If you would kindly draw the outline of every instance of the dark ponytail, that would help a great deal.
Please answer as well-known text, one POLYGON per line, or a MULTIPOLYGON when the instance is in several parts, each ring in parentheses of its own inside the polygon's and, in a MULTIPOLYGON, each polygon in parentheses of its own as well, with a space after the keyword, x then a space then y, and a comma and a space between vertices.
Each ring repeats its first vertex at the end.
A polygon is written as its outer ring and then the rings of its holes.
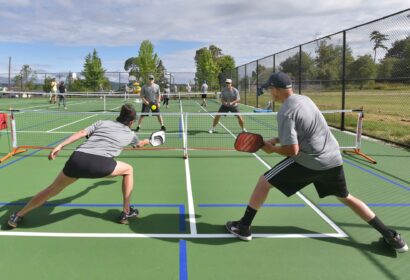
POLYGON ((121 108, 120 114, 117 118, 116 120, 121 123, 125 125, 129 125, 130 122, 136 120, 137 116, 136 117, 136 112, 134 108, 131 104, 124 104, 121 108))

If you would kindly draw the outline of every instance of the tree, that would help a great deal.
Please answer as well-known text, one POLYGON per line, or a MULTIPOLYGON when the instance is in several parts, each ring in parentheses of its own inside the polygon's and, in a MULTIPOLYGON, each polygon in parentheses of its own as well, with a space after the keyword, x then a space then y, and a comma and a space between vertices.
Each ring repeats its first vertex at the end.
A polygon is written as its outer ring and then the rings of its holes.
POLYGON ((352 76, 359 80, 360 88, 361 89, 362 89, 365 82, 374 79, 376 76, 377 69, 376 65, 372 59, 371 55, 367 55, 359 56, 356 60, 349 65, 349 69, 348 70, 351 76, 352 76))
POLYGON ((15 84, 20 86, 21 90, 32 90, 35 88, 35 84, 36 78, 37 80, 36 74, 31 68, 29 65, 23 65, 18 75, 14 77, 14 82, 15 84))
POLYGON ((331 44, 329 44, 325 41, 321 41, 316 51, 317 56, 315 61, 318 71, 317 75, 318 79, 325 80, 337 80, 341 78, 342 52, 342 47, 335 47, 331 44))
POLYGON ((392 75, 394 67, 399 60, 399 59, 392 57, 386 57, 382 60, 381 60, 379 66, 378 64, 377 73, 377 79, 383 81, 383 80, 387 80, 393 77, 393 75, 392 75))
MULTIPOLYGON (((126 71, 130 71, 128 74, 136 77, 141 80, 145 83, 148 81, 148 75, 154 75, 158 81, 161 77, 158 69, 160 62, 158 55, 154 51, 154 45, 148 40, 144 40, 141 44, 139 50, 138 56, 129 58, 125 61, 124 68, 126 71)), ((164 70, 166 68, 162 66, 164 70)))
POLYGON ((91 90, 96 91, 106 90, 111 88, 109 80, 105 76, 106 69, 103 69, 101 60, 98 56, 97 52, 94 48, 92 55, 90 52, 85 58, 85 62, 83 68, 82 74, 84 78, 83 84, 87 90, 91 90))
POLYGON ((235 62, 233 57, 228 55, 223 55, 222 50, 214 45, 210 45, 209 48, 204 47, 197 50, 195 56, 196 70, 196 75, 195 79, 198 83, 202 83, 202 81, 207 81, 211 88, 215 88, 226 78, 232 78, 232 74, 235 67, 235 62))
POLYGON ((393 46, 389 49, 388 50, 385 56, 387 58, 393 58, 402 59, 406 46, 410 45, 410 36, 409 36, 404 39, 396 41, 391 45, 393 46))
POLYGON ((229 55, 222 55, 216 58, 216 62, 219 68, 218 79, 219 77, 219 82, 222 83, 227 78, 232 78, 232 72, 235 68, 235 61, 233 57, 229 55), (230 75, 229 77, 225 77, 224 73, 229 73, 230 75))
POLYGON ((370 35, 370 40, 373 41, 374 41, 374 46, 373 48, 374 52, 374 56, 373 60, 375 64, 376 62, 376 53, 378 48, 381 48, 386 50, 388 49, 383 43, 383 42, 388 40, 388 35, 383 34, 378 31, 373 31, 370 35))
POLYGON ((405 81, 408 80, 409 75, 410 71, 410 35, 404 39, 395 41, 390 49, 388 49, 386 54, 380 64, 379 69, 378 77, 383 78, 393 78, 405 81))
POLYGON ((301 53, 301 65, 299 66, 299 53, 296 54, 288 58, 280 64, 280 69, 284 72, 289 74, 293 77, 295 78, 299 76, 299 67, 301 67, 302 69, 302 80, 316 79, 316 73, 317 71, 315 66, 315 62, 313 58, 311 58, 309 54, 303 51, 301 53))
MULTIPOLYGON (((318 44, 318 48, 316 50, 316 55, 315 62, 317 74, 317 79, 326 80, 337 80, 341 79, 342 75, 342 64, 343 50, 343 46, 334 46, 333 44, 329 44, 324 40, 318 44)), ((346 68, 350 67, 349 66, 354 60, 350 47, 346 44, 345 54, 345 58, 346 68)))
POLYGON ((157 81, 160 86, 163 87, 168 83, 168 81, 166 77, 166 70, 163 64, 162 60, 159 60, 159 62, 156 70, 157 76, 157 81))
POLYGON ((54 78, 50 76, 46 76, 48 77, 45 77, 43 86, 42 88, 44 92, 51 92, 51 83, 54 79, 54 78))
POLYGON ((410 43, 408 43, 404 48, 404 49, 401 55, 401 58, 394 64, 392 72, 392 76, 396 78, 404 78, 403 81, 408 81, 410 76, 410 43))
POLYGON ((202 83, 203 81, 207 81, 207 82, 211 87, 214 86, 214 87, 218 84, 218 80, 219 68, 217 64, 213 59, 211 51, 205 48, 198 53, 196 64, 196 78, 198 82, 198 83, 202 83))

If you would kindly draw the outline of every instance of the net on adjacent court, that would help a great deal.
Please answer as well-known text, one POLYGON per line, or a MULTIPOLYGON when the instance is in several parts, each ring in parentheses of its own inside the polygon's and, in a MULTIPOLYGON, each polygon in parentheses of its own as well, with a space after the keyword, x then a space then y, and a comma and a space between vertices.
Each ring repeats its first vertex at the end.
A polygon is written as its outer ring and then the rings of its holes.
POLYGON ((119 111, 122 105, 126 103, 136 102, 139 103, 139 95, 135 94, 127 94, 115 92, 81 92, 57 93, 53 96, 51 93, 37 92, 4 92, 1 96, 0 110, 7 110, 10 108, 22 110, 37 110, 58 111, 67 110, 73 112, 90 112, 119 111))
MULTIPOLYGON (((138 108, 142 103, 140 94, 117 92, 78 92, 56 93, 54 97, 52 93, 38 92, 6 92, 1 94, 0 110, 8 110, 11 108, 21 110, 36 110, 59 111, 66 110, 72 112, 119 112, 122 105, 126 103, 132 103, 138 108)), ((203 105, 203 98, 202 93, 196 92, 187 93, 186 91, 179 93, 171 93, 167 95, 169 107, 165 108, 169 112, 180 112, 180 105, 186 106, 197 107, 203 105)), ((206 105, 212 108, 218 108, 220 93, 214 92, 206 94, 206 105)), ((160 100, 162 105, 164 102, 165 94, 161 93, 160 100)))
MULTIPOLYGON (((162 113, 166 130, 166 143, 162 146, 147 148, 158 150, 175 150, 181 156, 187 157, 189 153, 206 150, 227 151, 233 151, 236 137, 242 130, 238 122, 238 117, 243 118, 247 131, 260 134, 267 140, 277 136, 276 117, 278 113, 212 113, 208 112, 198 113, 181 112, 179 113, 162 113), (219 115, 220 121, 213 131, 209 134, 214 118, 219 115)), ((118 114, 113 112, 81 112, 20 110, 13 112, 13 123, 12 127, 13 149, 50 149, 74 133, 100 120, 115 120, 118 114)), ((322 111, 330 126, 339 124, 343 113, 348 121, 356 124, 356 132, 344 132, 336 129, 332 129, 333 134, 339 142, 341 149, 360 150, 360 142, 362 111, 346 110, 322 111)), ((155 113, 150 113, 144 120, 138 135, 140 139, 148 138, 151 133, 161 128, 155 113)), ((68 150, 74 149, 82 142, 76 142, 64 148, 68 150)))

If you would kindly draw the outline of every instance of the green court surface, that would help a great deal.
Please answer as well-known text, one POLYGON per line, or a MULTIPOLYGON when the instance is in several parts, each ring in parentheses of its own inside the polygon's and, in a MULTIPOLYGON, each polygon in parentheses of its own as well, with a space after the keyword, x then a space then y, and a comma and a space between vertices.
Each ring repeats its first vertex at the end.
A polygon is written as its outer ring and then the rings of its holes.
MULTIPOLYGON (((0 266, 2 279, 250 279, 410 279, 408 274, 409 253, 399 254, 384 244, 378 233, 332 197, 319 199, 312 186, 305 188, 300 194, 287 198, 276 190, 272 190, 264 206, 258 213, 253 224, 254 239, 249 242, 239 241, 226 232, 224 225, 226 221, 240 219, 254 186, 260 175, 284 158, 278 155, 240 153, 228 149, 239 130, 236 118, 229 115, 220 119, 223 126, 217 126, 217 133, 207 134, 213 119, 205 111, 216 112, 219 106, 210 99, 208 108, 201 108, 195 100, 185 101, 181 105, 171 99, 169 112, 204 112, 203 116, 188 116, 188 123, 183 122, 178 114, 163 115, 167 131, 167 150, 125 150, 118 159, 134 166, 134 189, 132 201, 140 211, 140 217, 126 225, 117 224, 122 202, 120 178, 107 178, 95 180, 79 180, 43 206, 27 215, 19 227, 11 231, 6 225, 8 217, 39 191, 48 185, 62 168, 72 150, 63 151, 55 161, 47 161, 48 150, 31 149, 15 156, 0 164, 1 187, 0 192, 0 247, 3 251, 0 266), (188 160, 183 159, 184 138, 181 132, 187 124, 188 146, 196 149, 189 150, 188 160)), ((368 204, 386 224, 399 231, 406 240, 410 240, 410 175, 409 171, 410 152, 365 138, 362 143, 362 151, 376 159, 378 163, 372 164, 358 156, 344 154, 344 165, 350 192, 368 204)), ((51 146, 73 132, 81 129, 99 119, 114 119, 115 115, 97 111, 92 114, 72 113, 69 103, 68 113, 16 112, 18 139, 28 145, 51 146)), ((262 132, 266 135, 275 135, 276 122, 272 116, 245 116, 247 130, 262 132)), ((146 117, 139 137, 143 138, 160 127, 155 117, 146 117)), ((10 148, 9 132, 3 131, 0 137, 0 156, 7 154, 10 148)), ((253 111, 251 107, 241 106, 241 112, 253 111)), ((138 111, 141 104, 135 104, 138 111)))

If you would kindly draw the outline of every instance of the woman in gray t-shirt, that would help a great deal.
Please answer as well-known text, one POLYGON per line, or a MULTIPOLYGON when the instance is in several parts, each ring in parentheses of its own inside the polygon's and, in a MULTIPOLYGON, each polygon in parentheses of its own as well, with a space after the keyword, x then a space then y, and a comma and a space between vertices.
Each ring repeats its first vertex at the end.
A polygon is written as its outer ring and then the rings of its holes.
POLYGON ((138 215, 138 210, 130 207, 130 199, 133 187, 133 167, 124 162, 114 160, 114 157, 118 156, 124 147, 131 144, 134 147, 141 147, 149 143, 148 138, 140 141, 130 128, 134 123, 136 119, 136 113, 132 105, 127 104, 122 106, 120 114, 115 121, 99 121, 81 131, 75 133, 61 143, 50 152, 49 159, 54 160, 65 145, 66 146, 82 138, 87 137, 88 139, 75 150, 66 163, 64 168, 50 185, 36 195, 19 211, 12 214, 7 224, 13 228, 17 227, 25 215, 34 209, 44 204, 47 200, 61 192, 65 188, 73 183, 80 178, 97 178, 123 176, 122 188, 123 196, 123 211, 120 216, 119 223, 128 224, 128 218, 135 217, 138 215))

